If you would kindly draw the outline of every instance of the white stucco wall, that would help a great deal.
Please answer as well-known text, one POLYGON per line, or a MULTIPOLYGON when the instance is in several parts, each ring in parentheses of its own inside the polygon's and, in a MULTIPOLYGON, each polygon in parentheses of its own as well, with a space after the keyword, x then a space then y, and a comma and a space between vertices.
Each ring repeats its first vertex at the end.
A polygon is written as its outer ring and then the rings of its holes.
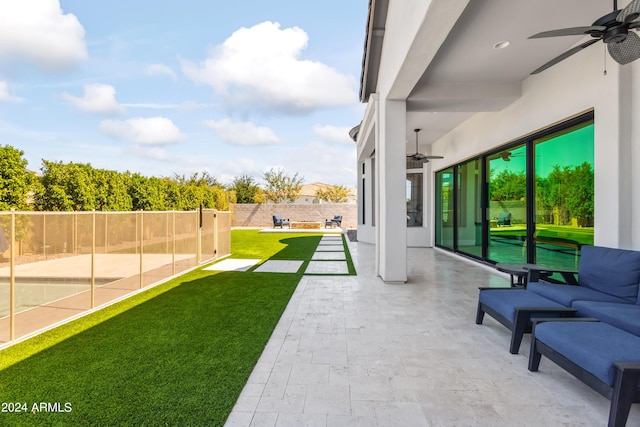
MULTIPOLYGON (((522 97, 500 112, 478 113, 433 144, 434 151, 443 154, 446 160, 433 160, 433 171, 438 170, 557 123, 591 109, 595 111, 595 237, 595 245, 640 249, 640 219, 632 220, 633 213, 639 213, 640 203, 632 192, 633 183, 640 184, 640 178, 632 166, 640 163, 637 120, 631 118, 640 116, 637 99, 624 94, 631 92, 638 94, 638 64, 622 68, 612 61, 607 61, 608 75, 603 75, 603 57, 601 49, 586 49, 544 72, 523 81, 522 97)), ((434 206, 431 199, 430 210, 434 206)))
MULTIPOLYGON (((639 119, 632 120, 631 155, 632 161, 637 166, 631 168, 631 177, 630 181, 632 194, 637 193, 640 189, 640 169, 638 166, 640 159, 640 61, 637 61, 627 67, 631 67, 633 76, 631 93, 632 97, 632 117, 639 119)), ((632 218, 638 218, 632 224, 631 236, 632 240, 631 247, 636 248, 640 247, 640 196, 634 196, 631 208, 631 214, 632 218)))

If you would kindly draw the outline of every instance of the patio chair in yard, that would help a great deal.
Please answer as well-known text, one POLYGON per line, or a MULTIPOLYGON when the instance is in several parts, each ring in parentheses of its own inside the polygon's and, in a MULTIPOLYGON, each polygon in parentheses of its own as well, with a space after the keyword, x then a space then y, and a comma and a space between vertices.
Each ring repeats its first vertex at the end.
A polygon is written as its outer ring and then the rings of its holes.
POLYGON ((334 215, 333 219, 329 220, 330 219, 325 219, 325 228, 330 227, 332 228, 336 226, 341 227, 342 217, 342 215, 334 215))
POLYGON ((511 226, 512 213, 508 212, 500 212, 498 217, 497 218, 497 225, 500 226, 511 226))
POLYGON ((274 228, 278 227, 282 228, 286 226, 290 228, 290 220, 288 219, 284 219, 279 215, 274 215, 272 216, 273 220, 273 226, 274 228))

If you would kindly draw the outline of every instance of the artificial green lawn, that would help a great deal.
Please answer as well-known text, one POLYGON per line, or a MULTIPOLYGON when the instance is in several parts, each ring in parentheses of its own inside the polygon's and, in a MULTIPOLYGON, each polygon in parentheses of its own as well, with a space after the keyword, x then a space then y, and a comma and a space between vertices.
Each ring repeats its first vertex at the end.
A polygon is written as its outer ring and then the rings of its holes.
MULTIPOLYGON (((0 352, 0 402, 26 403, 28 412, 45 401, 54 412, 0 413, 0 425, 223 425, 302 275, 300 274, 205 271, 198 269, 105 309, 8 348, 0 352)), ((256 231, 234 230, 232 234, 232 253, 234 258, 291 259, 309 261, 320 239, 320 235, 260 234, 256 231)))

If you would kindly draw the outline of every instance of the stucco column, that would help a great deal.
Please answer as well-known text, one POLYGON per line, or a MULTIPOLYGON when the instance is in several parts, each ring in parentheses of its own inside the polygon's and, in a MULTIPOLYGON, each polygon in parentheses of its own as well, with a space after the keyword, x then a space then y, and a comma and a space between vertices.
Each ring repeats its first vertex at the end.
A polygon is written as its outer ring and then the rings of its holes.
POLYGON ((377 187, 378 207, 379 219, 376 223, 376 250, 378 274, 386 283, 407 282, 407 272, 406 199, 406 101, 397 101, 381 100, 379 104, 378 119, 378 126, 376 138, 376 149, 377 187))

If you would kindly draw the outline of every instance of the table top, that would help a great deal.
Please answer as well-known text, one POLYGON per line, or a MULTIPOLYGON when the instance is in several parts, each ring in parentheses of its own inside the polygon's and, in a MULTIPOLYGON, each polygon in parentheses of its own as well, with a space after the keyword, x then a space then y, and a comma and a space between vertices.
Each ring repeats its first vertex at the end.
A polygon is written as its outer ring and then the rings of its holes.
POLYGON ((527 275, 529 270, 533 268, 538 269, 547 269, 547 267, 541 266, 536 264, 526 263, 496 263, 495 268, 499 271, 504 272, 515 275, 527 275))

